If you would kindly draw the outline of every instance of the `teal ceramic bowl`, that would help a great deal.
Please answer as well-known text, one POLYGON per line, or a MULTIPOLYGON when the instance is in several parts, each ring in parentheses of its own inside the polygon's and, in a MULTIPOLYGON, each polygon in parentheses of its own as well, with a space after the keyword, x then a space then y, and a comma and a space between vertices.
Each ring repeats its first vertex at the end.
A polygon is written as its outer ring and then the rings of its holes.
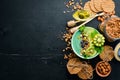
MULTIPOLYGON (((81 32, 78 30, 73 34, 71 41, 71 45, 73 50, 76 55, 83 59, 90 59, 94 58, 100 54, 100 52, 98 51, 96 51, 97 53, 93 55, 88 57, 84 57, 80 52, 82 48, 81 45, 80 40, 81 42, 80 37, 81 32)), ((95 29, 91 27, 84 27, 88 29, 88 30, 92 30, 87 32, 89 32, 90 35, 92 32, 92 31, 96 31, 99 35, 99 32, 95 29)))

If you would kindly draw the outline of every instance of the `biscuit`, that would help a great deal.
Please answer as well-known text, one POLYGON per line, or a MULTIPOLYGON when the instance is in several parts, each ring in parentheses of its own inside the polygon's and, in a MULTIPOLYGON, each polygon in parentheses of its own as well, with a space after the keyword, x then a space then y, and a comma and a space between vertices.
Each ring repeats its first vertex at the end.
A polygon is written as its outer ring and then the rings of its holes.
POLYGON ((98 12, 104 11, 103 10, 101 6, 101 5, 103 1, 101 0, 93 0, 95 9, 99 11, 98 12))
POLYGON ((93 1, 95 0, 91 0, 89 5, 91 10, 94 12, 97 12, 95 13, 99 12, 96 8, 95 10, 94 3, 93 1))
POLYGON ((86 2, 84 6, 84 10, 86 10, 91 14, 97 14, 91 10, 89 5, 90 3, 90 1, 89 1, 87 2, 86 2))
POLYGON ((115 7, 115 3, 111 0, 103 0, 102 4, 101 5, 104 12, 109 12, 107 13, 114 11, 115 7))

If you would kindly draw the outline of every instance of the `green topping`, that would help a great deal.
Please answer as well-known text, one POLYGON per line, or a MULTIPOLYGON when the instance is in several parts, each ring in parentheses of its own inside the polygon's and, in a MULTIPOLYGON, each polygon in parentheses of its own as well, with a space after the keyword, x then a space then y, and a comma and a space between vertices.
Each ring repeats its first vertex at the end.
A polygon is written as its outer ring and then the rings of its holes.
POLYGON ((96 51, 94 47, 92 46, 90 46, 90 47, 85 50, 86 49, 81 50, 81 52, 84 56, 88 57, 96 54, 96 51))
POLYGON ((103 49, 103 47, 105 40, 104 36, 99 33, 98 31, 93 28, 88 27, 84 26, 81 26, 79 29, 80 33, 81 31, 80 39, 81 37, 80 45, 82 49, 80 50, 80 54, 81 53, 83 57, 87 59, 89 57, 95 56, 97 54, 101 53, 101 52, 103 49))
POLYGON ((89 56, 94 55, 92 54, 96 54, 96 52, 94 48, 95 47, 89 47, 86 51, 86 55, 89 56))
POLYGON ((82 26, 78 29, 82 32, 83 32, 85 28, 85 26, 82 26))
POLYGON ((95 35, 95 36, 93 40, 93 44, 96 46, 100 46, 99 47, 104 45, 105 39, 103 35, 99 34, 95 35))

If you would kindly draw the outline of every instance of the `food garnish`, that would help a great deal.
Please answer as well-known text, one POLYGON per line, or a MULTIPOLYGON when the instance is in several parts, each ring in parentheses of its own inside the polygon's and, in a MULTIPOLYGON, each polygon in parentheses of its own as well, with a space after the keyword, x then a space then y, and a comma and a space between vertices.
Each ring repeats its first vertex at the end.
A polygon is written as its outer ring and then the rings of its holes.
POLYGON ((93 42, 95 46, 99 46, 99 47, 104 45, 105 40, 104 36, 100 34, 96 34, 94 38, 93 37, 93 42))

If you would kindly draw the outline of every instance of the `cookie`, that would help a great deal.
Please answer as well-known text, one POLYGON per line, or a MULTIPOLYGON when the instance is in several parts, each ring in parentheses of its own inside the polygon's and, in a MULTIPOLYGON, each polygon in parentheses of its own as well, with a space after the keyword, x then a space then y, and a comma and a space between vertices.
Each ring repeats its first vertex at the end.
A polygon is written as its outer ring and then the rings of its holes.
POLYGON ((103 0, 102 4, 101 5, 104 12, 109 12, 107 13, 114 11, 115 7, 115 3, 111 0, 103 0))

